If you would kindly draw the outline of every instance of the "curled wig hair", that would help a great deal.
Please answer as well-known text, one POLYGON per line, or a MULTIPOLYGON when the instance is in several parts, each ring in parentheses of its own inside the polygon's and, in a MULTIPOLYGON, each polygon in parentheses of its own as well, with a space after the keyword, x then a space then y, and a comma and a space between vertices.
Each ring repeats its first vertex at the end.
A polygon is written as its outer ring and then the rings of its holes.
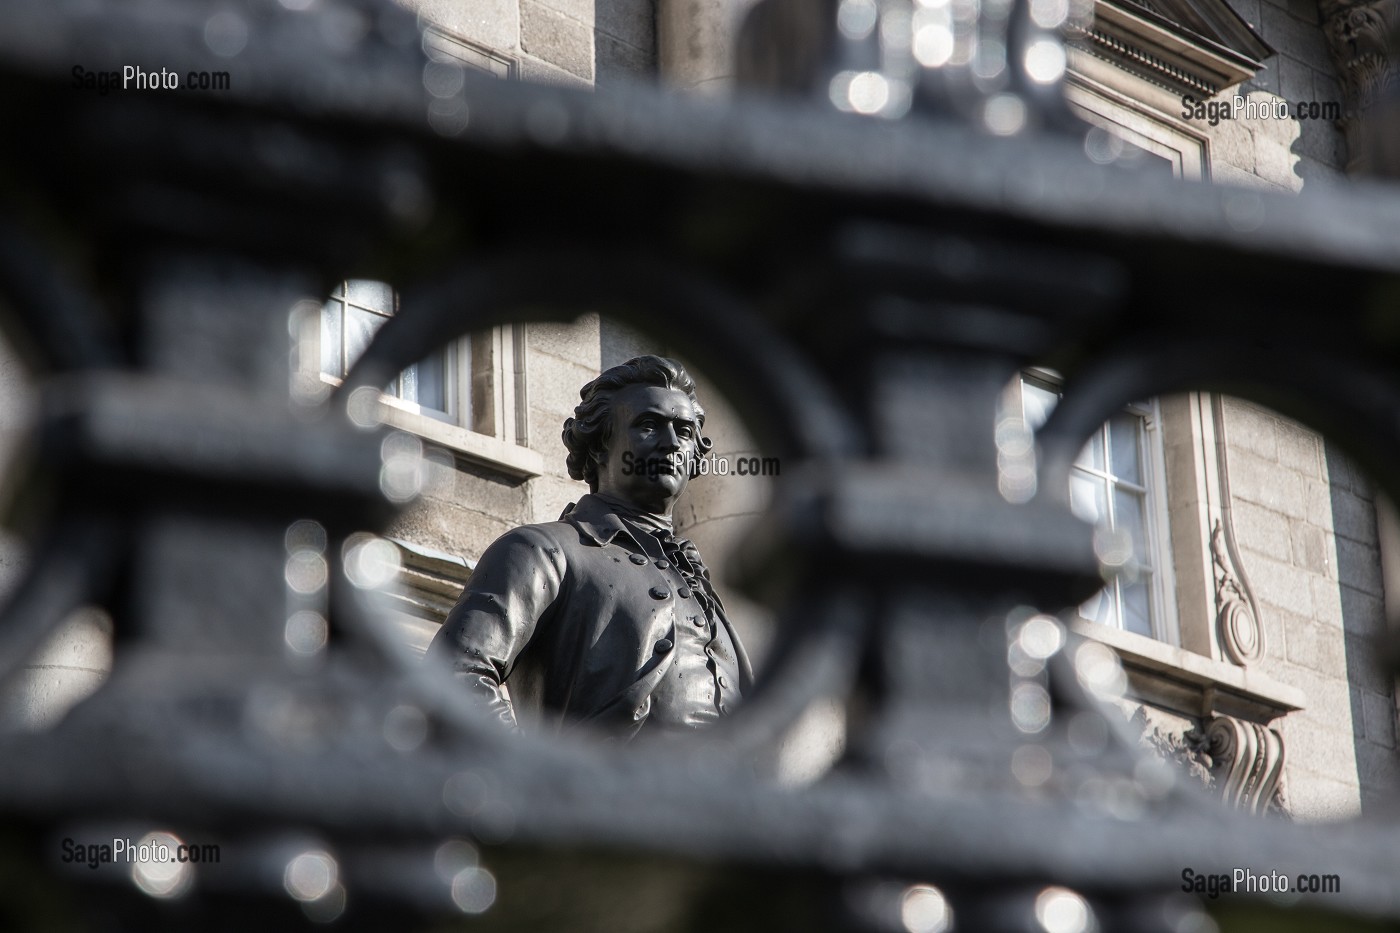
MULTIPOLYGON (((635 358, 607 370, 580 389, 581 402, 576 408, 573 416, 564 422, 562 438, 568 451, 567 469, 571 478, 587 482, 591 491, 598 491, 598 461, 611 438, 612 423, 611 412, 613 395, 629 385, 645 385, 676 389, 687 393, 695 407, 698 420, 703 427, 704 413, 696 396, 694 382, 682 366, 672 360, 650 355, 635 358)), ((707 437, 699 440, 702 453, 710 448, 711 442, 707 437)))

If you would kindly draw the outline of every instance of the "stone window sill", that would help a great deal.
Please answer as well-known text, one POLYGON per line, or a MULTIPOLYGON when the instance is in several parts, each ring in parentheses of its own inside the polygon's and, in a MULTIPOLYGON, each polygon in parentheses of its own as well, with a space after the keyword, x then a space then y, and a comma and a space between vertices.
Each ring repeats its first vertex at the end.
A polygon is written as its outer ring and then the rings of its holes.
POLYGON ((528 479, 544 474, 543 458, 538 452, 420 413, 414 405, 389 397, 381 397, 383 423, 414 434, 431 443, 449 449, 465 459, 497 470, 517 478, 528 479))
MULTIPOLYGON (((381 419, 384 424, 413 434, 428 442, 451 451, 463 459, 492 469, 518 479, 530 479, 544 474, 544 459, 538 452, 488 435, 475 432, 447 420, 443 417, 425 413, 415 404, 382 393, 379 398, 381 419)), ((303 382, 303 389, 322 398, 342 383, 339 379, 322 373, 310 377, 310 384, 303 382)))
POLYGON ((1260 672, 1216 660, 1134 633, 1082 620, 1071 623, 1072 632, 1112 647, 1121 659, 1128 677, 1130 696, 1192 718, 1219 714, 1264 723, 1307 706, 1307 697, 1300 689, 1276 681, 1260 672))

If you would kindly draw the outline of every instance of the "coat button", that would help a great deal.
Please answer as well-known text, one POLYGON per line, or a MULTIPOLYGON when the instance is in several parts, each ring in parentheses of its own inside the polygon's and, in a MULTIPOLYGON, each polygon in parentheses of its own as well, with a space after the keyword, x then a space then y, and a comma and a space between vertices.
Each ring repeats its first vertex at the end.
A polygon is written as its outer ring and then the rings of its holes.
POLYGON ((670 592, 665 587, 658 586, 651 588, 649 592, 652 598, 659 600, 669 598, 670 592))
POLYGON ((643 565, 647 563, 647 557, 641 554, 635 553, 629 555, 629 560, 633 563, 639 565, 643 565))
POLYGON ((668 561, 664 560, 656 560, 656 565, 660 570, 665 570, 669 569, 671 565, 668 561))
POLYGON ((655 652, 659 654, 668 652, 674 647, 673 643, 670 639, 665 638, 658 640, 655 644, 655 652))
POLYGON ((691 590, 687 587, 683 586, 677 589, 677 595, 681 598, 685 599, 691 597, 691 590))

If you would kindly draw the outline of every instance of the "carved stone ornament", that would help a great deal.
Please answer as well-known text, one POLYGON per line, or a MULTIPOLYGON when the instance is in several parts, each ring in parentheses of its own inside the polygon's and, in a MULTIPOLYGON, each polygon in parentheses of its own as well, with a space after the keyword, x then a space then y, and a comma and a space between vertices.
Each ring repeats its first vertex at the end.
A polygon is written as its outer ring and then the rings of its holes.
POLYGON ((1232 663, 1243 666, 1262 657, 1265 646, 1265 638, 1256 603, 1227 528, 1222 519, 1216 519, 1211 538, 1211 550, 1216 581, 1216 624, 1221 645, 1232 663))
POLYGON ((1174 93, 1209 98, 1254 76, 1275 52, 1225 0, 1094 0, 1092 24, 1077 43, 1091 53, 1174 93))
POLYGON ((1281 782, 1284 762, 1284 745, 1280 732, 1268 727, 1217 714, 1202 731, 1192 730, 1185 738, 1202 747, 1210 759, 1215 788, 1228 805, 1253 813, 1282 812, 1281 782))
POLYGON ((1130 722, 1140 730, 1139 743, 1150 749, 1161 758, 1178 766, 1188 775, 1209 789, 1214 787, 1214 777, 1211 771, 1212 760, 1205 750, 1203 743, 1192 738, 1196 734, 1194 729, 1184 734, 1163 731, 1158 727, 1150 727, 1143 709, 1139 708, 1130 722))
POLYGON ((1400 74, 1394 66, 1391 48, 1396 26, 1400 21, 1400 0, 1371 0, 1367 2, 1352 0, 1324 0, 1319 5, 1324 32, 1344 95, 1344 114, 1341 122, 1347 139, 1349 152, 1349 170, 1366 170, 1369 144, 1363 134, 1368 113, 1389 91, 1400 84, 1400 74))
POLYGON ((1145 713, 1140 707, 1131 722, 1140 730, 1140 742, 1160 757, 1179 766, 1184 772, 1215 793, 1229 806, 1253 813, 1287 815, 1283 788, 1284 744, 1280 733, 1275 729, 1222 715, 1213 716, 1204 727, 1177 734, 1149 726, 1145 713))

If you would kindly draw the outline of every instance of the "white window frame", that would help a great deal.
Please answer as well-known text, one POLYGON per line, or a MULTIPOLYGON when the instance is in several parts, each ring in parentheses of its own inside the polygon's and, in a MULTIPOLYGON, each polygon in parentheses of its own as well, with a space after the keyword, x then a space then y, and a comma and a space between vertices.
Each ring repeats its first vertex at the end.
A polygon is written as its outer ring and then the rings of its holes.
MULTIPOLYGON (((351 280, 338 284, 323 307, 322 318, 332 305, 338 304, 340 347, 336 348, 337 368, 347 371, 354 363, 344 355, 350 308, 387 320, 397 313, 398 294, 388 284, 366 280, 351 280), (351 281, 388 288, 393 307, 387 310, 353 298, 349 287, 351 281)), ((401 394, 403 373, 395 377, 395 391, 385 391, 385 400, 414 413, 450 423, 465 425, 471 420, 470 396, 456 390, 462 380, 458 379, 464 348, 454 345, 447 348, 443 355, 444 408, 434 408, 406 398, 401 394)), ((328 385, 335 386, 340 384, 342 378, 321 368, 320 372, 328 385)), ((318 339, 324 352, 324 328, 318 332, 318 339)), ((417 381, 422 382, 421 372, 417 381)))
MULTIPOLYGON (((543 458, 528 446, 527 327, 520 323, 495 327, 489 334, 492 372, 488 419, 490 434, 475 430, 465 422, 474 418, 471 380, 460 377, 473 371, 472 336, 450 343, 446 364, 448 412, 428 408, 383 392, 380 396, 382 422, 416 435, 463 458, 524 479, 544 474, 543 458)), ((322 317, 319 306, 313 314, 308 308, 298 325, 299 387, 319 399, 341 384, 342 378, 321 371, 322 317)))
POLYGON ((1081 53, 1070 57, 1085 72, 1071 71, 1065 86, 1065 97, 1072 110, 1085 121, 1169 161, 1176 176, 1188 180, 1209 180, 1209 137, 1171 114, 1180 112, 1180 97, 1174 98, 1165 90, 1081 53), (1126 86, 1131 93, 1125 93, 1113 85, 1126 86))
POLYGON ((517 76, 517 63, 512 59, 501 55, 486 47, 455 35, 435 25, 425 24, 422 42, 423 50, 432 62, 455 64, 467 69, 487 73, 499 78, 509 79, 517 76))
POLYGON ((1158 613, 1155 622, 1157 640, 1177 647, 1181 644, 1179 615, 1177 603, 1174 558, 1171 544, 1167 495, 1167 478, 1160 406, 1156 397, 1140 404, 1144 409, 1144 465, 1149 474, 1144 478, 1149 504, 1147 519, 1150 546, 1154 548, 1154 585, 1152 589, 1154 612, 1158 613))
MULTIPOLYGON (((1153 628, 1153 636, 1143 636, 1119 626, 1107 626, 1076 614, 1079 621, 1098 629, 1114 629, 1129 637, 1147 638, 1174 646, 1180 646, 1180 625, 1175 592, 1174 561, 1171 546, 1166 485, 1167 478, 1164 445, 1162 440, 1160 407, 1156 399, 1126 405, 1124 411, 1142 419, 1143 428, 1140 453, 1143 473, 1145 536, 1151 553, 1148 557, 1152 570, 1152 584, 1149 589, 1153 628)), ((1059 374, 1050 369, 1031 367, 1018 374, 1014 384, 1017 413, 1025 424, 1025 414, 1021 401, 1021 387, 1026 379, 1061 392, 1063 381, 1059 374)), ((1121 623, 1122 613, 1120 604, 1118 614, 1121 623)))

